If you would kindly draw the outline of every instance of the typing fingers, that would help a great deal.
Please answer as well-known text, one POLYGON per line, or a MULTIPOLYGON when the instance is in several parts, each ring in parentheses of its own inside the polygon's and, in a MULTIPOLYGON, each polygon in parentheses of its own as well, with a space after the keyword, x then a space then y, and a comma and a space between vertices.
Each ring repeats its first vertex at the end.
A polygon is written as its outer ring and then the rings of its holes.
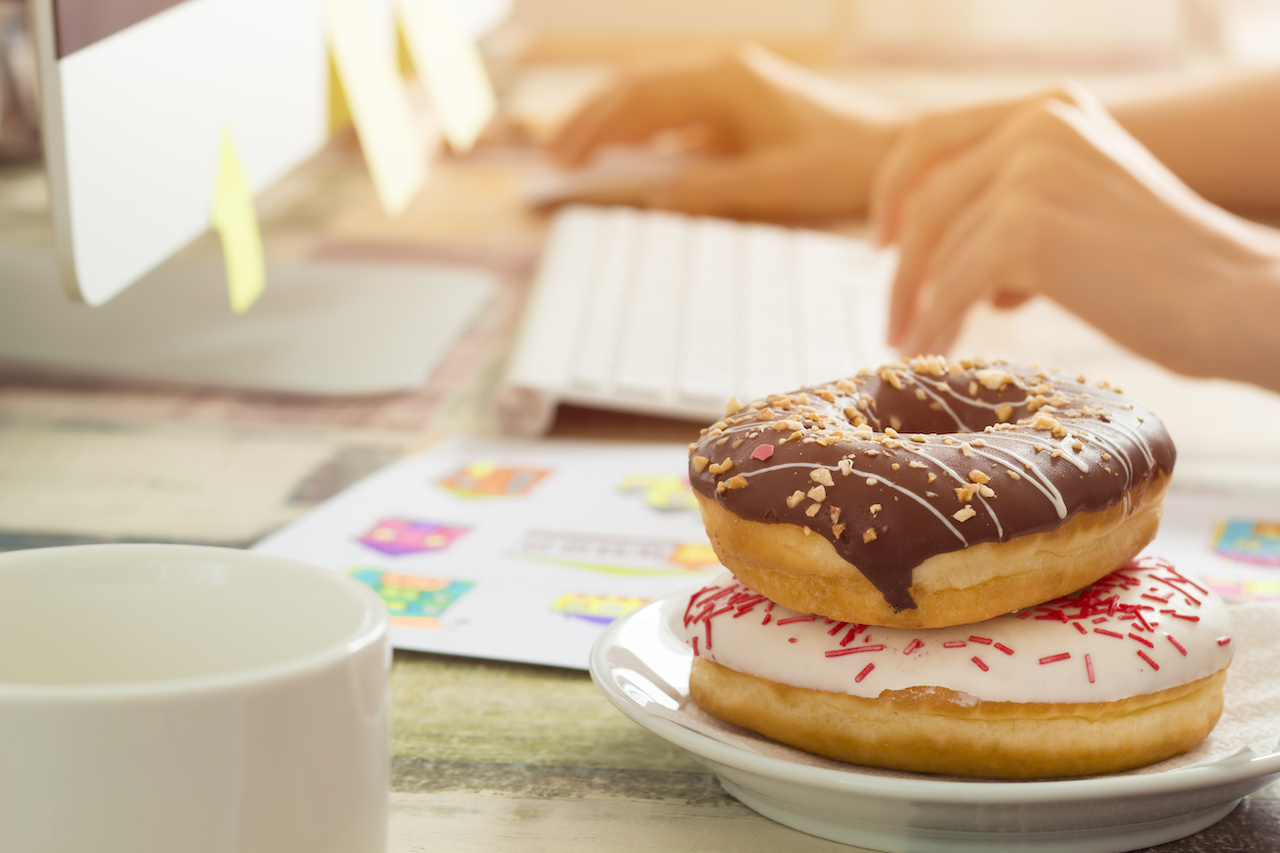
POLYGON ((905 129, 898 143, 886 157, 877 172, 870 192, 869 207, 873 235, 883 245, 895 242, 901 230, 906 200, 940 161, 978 142, 1016 115, 1053 101, 1076 105, 1092 99, 1084 90, 1072 83, 1031 96, 991 102, 923 116, 905 129))
POLYGON ((979 300, 1000 291, 1011 292, 994 285, 1004 277, 1000 249, 1005 240, 993 212, 997 201, 989 195, 965 213, 952 229, 939 252, 938 264, 924 289, 910 325, 905 328, 897 345, 903 353, 945 353, 957 337, 970 307, 979 300))
POLYGON ((651 206, 695 214, 767 219, 788 219, 800 217, 831 217, 852 214, 853 205, 844 187, 854 179, 842 176, 842 171, 852 168, 849 159, 838 145, 822 146, 814 145, 803 150, 784 146, 728 158, 714 159, 689 168, 650 193, 647 201, 651 206))
POLYGON ((697 127, 717 141, 732 139, 741 126, 758 120, 754 113, 762 107, 759 51, 746 49, 716 57, 626 74, 592 98, 566 123, 547 147, 553 156, 569 165, 581 165, 599 146, 643 142, 664 131, 697 127))
MULTIPOLYGON (((899 234, 900 257, 890 302, 889 341, 897 345, 912 322, 926 280, 952 262, 938 249, 946 237, 954 241, 955 223, 971 214, 980 199, 986 199, 980 209, 988 216, 1001 216, 1004 230, 1027 232, 1045 212, 1035 201, 1044 199, 1050 207, 1061 199, 1062 164, 1091 151, 1076 119, 1078 108, 1056 101, 1027 105, 986 137, 935 166, 905 201, 899 234), (1010 217, 1010 210, 1035 211, 1010 217)), ((995 249, 1008 254, 1012 248, 1011 244, 995 249)))

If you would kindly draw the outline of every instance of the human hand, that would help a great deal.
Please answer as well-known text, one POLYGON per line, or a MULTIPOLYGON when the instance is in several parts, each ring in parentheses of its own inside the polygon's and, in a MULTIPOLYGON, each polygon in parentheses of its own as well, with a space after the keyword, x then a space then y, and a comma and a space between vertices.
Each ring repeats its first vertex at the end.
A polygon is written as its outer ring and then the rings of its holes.
POLYGON ((547 149, 566 165, 581 165, 603 146, 646 142, 671 131, 698 139, 698 148, 721 155, 701 160, 646 192, 644 200, 648 205, 692 213, 767 219, 813 219, 860 214, 866 207, 872 176, 900 127, 886 108, 752 45, 712 60, 628 74, 586 104, 560 130, 547 149))
POLYGON ((970 305, 983 298, 1008 308, 1036 294, 1046 295, 1133 350, 1186 374, 1228 376, 1274 385, 1277 379, 1258 379, 1256 365, 1259 343, 1273 338, 1274 316, 1262 306, 1280 307, 1280 241, 1270 230, 1239 219, 1198 197, 1136 141, 1086 91, 1071 87, 1029 98, 927 116, 905 129, 876 179, 872 200, 873 224, 882 242, 899 244, 900 260, 891 302, 889 342, 906 352, 943 352, 955 338, 970 305), (1259 311, 1271 318, 1260 324, 1259 311))

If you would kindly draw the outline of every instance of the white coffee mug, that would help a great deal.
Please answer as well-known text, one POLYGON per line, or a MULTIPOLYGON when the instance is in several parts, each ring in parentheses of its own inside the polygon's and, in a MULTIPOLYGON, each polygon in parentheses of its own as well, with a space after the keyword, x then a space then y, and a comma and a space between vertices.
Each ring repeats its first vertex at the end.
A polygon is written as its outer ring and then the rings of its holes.
POLYGON ((224 548, 159 545, 93 545, 0 553, 0 851, 47 853, 384 853, 388 798, 388 620, 385 607, 370 588, 339 573, 272 556, 224 548))

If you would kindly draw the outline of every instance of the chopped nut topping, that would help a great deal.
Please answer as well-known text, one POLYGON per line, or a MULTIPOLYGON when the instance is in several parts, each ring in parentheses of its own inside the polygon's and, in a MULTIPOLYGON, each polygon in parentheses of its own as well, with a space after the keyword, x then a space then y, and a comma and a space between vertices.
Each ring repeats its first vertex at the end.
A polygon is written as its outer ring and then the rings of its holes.
POLYGON ((910 437, 913 442, 922 443, 927 441, 927 435, 916 433, 918 434, 914 434, 910 437))
POLYGON ((814 517, 819 512, 821 508, 820 504, 815 503, 811 505, 805 510, 805 514, 809 517, 814 517))
POLYGON ((794 508, 803 500, 805 496, 804 492, 800 490, 796 490, 792 495, 787 498, 786 502, 789 508, 794 508))
POLYGON ((829 514, 833 523, 833 524, 838 523, 842 511, 841 511, 840 507, 834 506, 829 506, 829 514))
POLYGON ((807 496, 814 501, 819 503, 825 500, 826 494, 825 487, 820 484, 814 486, 808 491, 807 496))
POLYGON ((1017 480, 1021 480, 1021 475, 1014 470, 1008 469, 1006 472, 1011 479, 1017 480))
POLYGON ((1013 416, 1013 406, 1005 404, 996 408, 995 413, 998 419, 1002 422, 1007 422, 1013 416))
POLYGON ((733 462, 731 458, 726 458, 720 463, 712 463, 708 466, 708 470, 712 475, 724 473, 733 468, 733 462))
POLYGON ((744 488, 750 484, 747 478, 742 475, 736 475, 726 483, 729 489, 737 489, 744 488))
POLYGON ((888 383, 895 389, 900 390, 904 387, 902 377, 896 372, 888 368, 884 368, 880 373, 880 378, 888 383))
POLYGON ((985 484, 990 482, 990 477, 982 471, 976 470, 971 470, 969 473, 968 478, 972 483, 985 484))
POLYGON ((876 504, 872 504, 869 509, 872 515, 875 516, 878 512, 882 510, 882 505, 878 503, 876 504))
POLYGON ((935 473, 929 471, 927 479, 927 482, 930 483, 934 482, 937 478, 935 473))
POLYGON ((908 462, 908 466, 912 468, 927 468, 928 466, 924 463, 917 460, 912 460, 908 462))
POLYGON ((847 526, 841 523, 833 523, 832 528, 832 532, 835 538, 839 539, 842 535, 847 526))
POLYGON ((954 491, 959 502, 964 503, 970 502, 978 492, 980 486, 975 483, 955 488, 954 491))
POLYGON ((702 473, 706 468, 710 460, 704 456, 695 456, 692 460, 693 468, 696 473, 702 473))
POLYGON ((814 481, 825 486, 834 486, 834 482, 830 470, 826 468, 818 468, 811 471, 810 478, 814 481))
POLYGON ((873 527, 868 527, 863 533, 862 537, 864 544, 869 543, 877 538, 877 533, 873 527))
POLYGON ((868 477, 866 480, 866 485, 870 486, 874 486, 878 484, 878 479, 874 477, 868 477))
POLYGON ((921 374, 926 374, 939 377, 946 375, 949 367, 945 358, 938 355, 931 355, 927 356, 920 356, 912 360, 911 366, 914 371, 921 374))
POLYGON ((743 407, 736 395, 729 399, 726 405, 726 415, 730 415, 740 411, 743 407))
MULTIPOLYGON (((1005 371, 990 368, 976 371, 975 376, 980 384, 988 390, 1000 390, 1015 381, 1013 376, 1005 371)), ((971 395, 976 394, 976 389, 971 385, 971 395)))
POLYGON ((962 522, 974 517, 977 513, 970 505, 967 505, 953 514, 952 517, 957 521, 962 522))
POLYGON ((847 476, 852 473, 853 463, 848 458, 839 460, 838 464, 841 471, 842 475, 847 476))

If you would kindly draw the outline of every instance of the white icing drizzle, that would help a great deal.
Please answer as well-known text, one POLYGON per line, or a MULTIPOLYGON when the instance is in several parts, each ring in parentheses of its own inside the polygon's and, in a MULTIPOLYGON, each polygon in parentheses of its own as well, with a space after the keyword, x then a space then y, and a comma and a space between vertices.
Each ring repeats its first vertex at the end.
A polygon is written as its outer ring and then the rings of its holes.
POLYGON ((684 614, 678 614, 672 628, 698 653, 729 668, 799 687, 873 698, 890 689, 944 688, 978 700, 1042 703, 1106 702, 1165 689, 1211 675, 1229 664, 1233 651, 1229 614, 1223 601, 1157 558, 1138 559, 1079 594, 984 622, 940 629, 899 629, 852 625, 792 611, 748 590, 727 574, 692 596, 684 614))
MULTIPOLYGON (((963 543, 969 542, 954 524, 947 517, 913 489, 902 487, 885 478, 882 474, 851 468, 851 475, 857 475, 864 478, 874 478, 879 482, 912 499, 927 509, 940 521, 963 543)), ((790 463, 766 469, 761 469, 754 472, 746 472, 740 475, 749 480, 754 476, 767 474, 771 472, 790 468, 807 469, 825 469, 832 472, 834 476, 845 476, 838 466, 830 466, 817 463, 790 463)))

